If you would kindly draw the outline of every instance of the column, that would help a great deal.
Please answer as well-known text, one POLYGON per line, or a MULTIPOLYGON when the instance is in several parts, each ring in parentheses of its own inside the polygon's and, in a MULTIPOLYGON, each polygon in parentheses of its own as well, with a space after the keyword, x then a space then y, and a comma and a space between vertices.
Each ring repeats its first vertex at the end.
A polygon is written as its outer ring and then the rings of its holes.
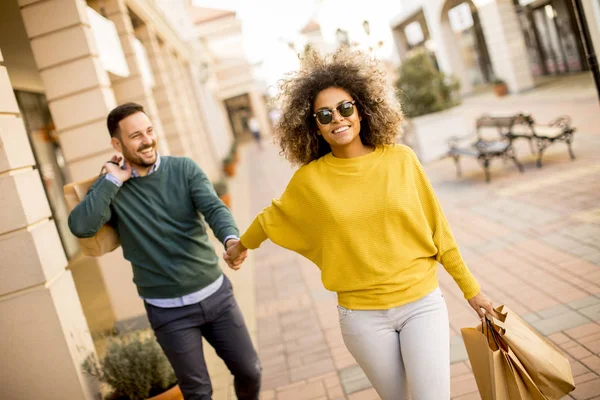
MULTIPOLYGON (((2 259, 0 266, 0 330, 2 337, 0 341, 0 359, 4 360, 0 381, 2 397, 29 399, 92 399, 100 393, 83 376, 80 366, 86 356, 95 352, 94 347, 70 271, 66 270, 67 262, 51 212, 39 173, 34 167, 35 162, 27 135, 5 67, 0 52, 0 194, 0 208, 3 212, 0 221, 0 252, 2 259)), ((70 2, 64 15, 77 14, 76 2, 70 2)), ((28 14, 38 12, 42 3, 29 6, 28 14)))
POLYGON ((511 93, 517 93, 528 90, 534 87, 534 83, 529 64, 527 50, 518 17, 512 0, 500 0, 488 1, 478 0, 474 4, 483 3, 478 7, 479 15, 491 60, 495 76, 505 81, 511 93))
POLYGON ((408 45, 406 36, 404 32, 401 27, 392 28, 392 32, 397 51, 400 61, 402 62, 406 56, 408 52, 408 45))
POLYGON ((136 29, 135 34, 142 42, 147 52, 155 83, 153 90, 154 97, 158 108, 158 112, 164 129, 164 135, 167 141, 172 155, 181 156, 191 156, 190 146, 185 134, 185 126, 182 119, 180 110, 176 107, 177 101, 177 97, 167 70, 166 61, 163 57, 160 40, 152 27, 148 25, 144 25, 136 29))
POLYGON ((106 17, 114 23, 118 31, 120 40, 127 62, 130 73, 128 77, 111 76, 113 90, 119 104, 130 102, 141 104, 152 122, 159 139, 159 149, 161 154, 169 154, 168 142, 164 137, 164 131, 150 84, 144 77, 144 68, 148 69, 147 73, 151 74, 151 70, 143 64, 147 57, 143 54, 139 54, 140 51, 145 53, 143 46, 135 36, 129 12, 124 0, 110 0, 103 3, 106 17))
POLYGON ((189 63, 185 63, 180 61, 180 69, 192 113, 194 125, 198 127, 197 132, 192 133, 198 136, 201 160, 201 166, 211 181, 218 180, 221 175, 221 161, 218 157, 214 143, 208 131, 207 119, 212 117, 202 112, 202 106, 199 100, 199 94, 193 81, 192 72, 193 66, 189 63))
POLYGON ((184 83, 179 66, 178 57, 174 50, 168 44, 164 44, 161 48, 163 58, 165 61, 166 71, 174 93, 175 93, 176 106, 180 113, 181 122, 184 127, 184 137, 188 144, 188 148, 190 152, 190 157, 194 159, 197 163, 201 164, 202 156, 200 152, 197 134, 198 127, 194 125, 191 114, 190 105, 187 95, 184 83))
POLYGON ((456 77, 460 82, 460 93, 464 95, 473 92, 472 83, 467 73, 454 33, 451 29, 447 13, 443 8, 441 3, 438 8, 432 5, 425 5, 424 10, 425 19, 430 33, 431 38, 435 46, 434 50, 439 67, 444 73, 456 77))
MULTIPOLYGON (((106 127, 106 116, 117 105, 107 72, 102 67, 86 14, 86 2, 82 0, 22 0, 21 12, 38 70, 42 79, 52 118, 59 135, 59 140, 71 178, 75 181, 97 176, 102 166, 115 152, 110 143, 110 136, 106 127)), ((132 273, 130 264, 123 259, 120 249, 101 258, 89 259, 90 263, 98 268, 103 278, 114 318, 117 323, 140 319, 146 321, 143 304, 131 279, 132 273)))
POLYGON ((210 74, 208 70, 203 71, 205 75, 201 73, 196 69, 192 69, 192 77, 196 90, 200 100, 202 114, 207 126, 207 130, 216 151, 215 156, 220 163, 229 153, 234 136, 228 116, 227 111, 222 100, 217 97, 218 87, 215 78, 210 78, 210 74))
POLYGON ((100 167, 114 152, 111 146, 105 122, 108 112, 117 105, 108 76, 102 67, 86 16, 86 3, 82 0, 69 0, 33 1, 21 0, 28 5, 22 7, 22 15, 36 63, 42 79, 50 110, 59 135, 60 142, 68 168, 74 180, 85 179, 98 174, 100 167))

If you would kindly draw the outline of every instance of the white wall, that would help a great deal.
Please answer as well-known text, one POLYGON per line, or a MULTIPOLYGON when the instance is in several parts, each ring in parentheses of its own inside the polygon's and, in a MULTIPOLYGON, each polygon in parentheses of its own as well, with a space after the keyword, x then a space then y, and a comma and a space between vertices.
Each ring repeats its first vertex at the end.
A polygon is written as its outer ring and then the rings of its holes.
POLYGON ((585 14, 586 14, 588 25, 592 39, 594 48, 597 58, 600 51, 600 0, 582 0, 583 5, 585 14))
POLYGON ((215 96, 218 90, 216 82, 211 79, 201 86, 199 93, 204 108, 203 112, 206 119, 206 124, 213 141, 217 155, 217 159, 221 160, 227 156, 233 142, 233 135, 225 108, 220 99, 215 96))

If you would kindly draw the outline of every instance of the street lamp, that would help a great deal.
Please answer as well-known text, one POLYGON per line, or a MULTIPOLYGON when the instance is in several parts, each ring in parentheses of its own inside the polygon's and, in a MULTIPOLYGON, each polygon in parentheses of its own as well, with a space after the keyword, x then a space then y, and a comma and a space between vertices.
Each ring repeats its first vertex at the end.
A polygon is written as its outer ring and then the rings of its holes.
POLYGON ((368 36, 369 34, 370 36, 370 25, 368 21, 366 20, 364 20, 363 23, 363 28, 368 36))
POLYGON ((600 100, 600 72, 596 55, 594 49, 592 40, 582 4, 581 5, 581 0, 572 0, 576 12, 578 24, 580 29, 588 63, 593 75, 599 100, 600 100))
POLYGON ((349 46, 349 40, 348 33, 340 28, 338 28, 336 32, 336 38, 339 44, 344 44, 349 46))

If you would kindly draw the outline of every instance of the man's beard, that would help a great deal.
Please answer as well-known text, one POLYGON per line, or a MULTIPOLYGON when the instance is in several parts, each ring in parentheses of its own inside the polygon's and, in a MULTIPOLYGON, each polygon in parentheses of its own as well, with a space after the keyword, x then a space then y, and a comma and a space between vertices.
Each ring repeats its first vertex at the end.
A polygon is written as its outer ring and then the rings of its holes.
POLYGON ((123 151, 123 155, 129 164, 136 165, 145 168, 151 167, 156 161, 156 142, 154 142, 148 146, 144 146, 140 147, 137 151, 131 152, 124 146, 122 146, 123 151), (150 148, 155 149, 154 157, 153 161, 149 162, 146 161, 137 153, 145 150, 150 148))

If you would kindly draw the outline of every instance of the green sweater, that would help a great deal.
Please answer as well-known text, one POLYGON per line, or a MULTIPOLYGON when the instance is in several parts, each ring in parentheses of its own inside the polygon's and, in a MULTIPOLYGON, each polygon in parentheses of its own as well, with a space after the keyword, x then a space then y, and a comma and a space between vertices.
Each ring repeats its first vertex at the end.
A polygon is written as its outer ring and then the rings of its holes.
POLYGON ((107 221, 115 226, 120 236, 124 257, 132 263, 134 280, 140 296, 148 298, 170 298, 179 297, 199 290, 213 282, 222 274, 215 251, 209 240, 204 223, 199 213, 203 215, 218 239, 222 242, 229 235, 240 235, 229 210, 216 195, 211 183, 201 169, 191 159, 163 156, 159 168, 153 174, 127 180, 120 188, 104 177, 99 178, 91 187, 86 197, 69 215, 69 227, 74 235, 81 238, 92 237, 107 221))

